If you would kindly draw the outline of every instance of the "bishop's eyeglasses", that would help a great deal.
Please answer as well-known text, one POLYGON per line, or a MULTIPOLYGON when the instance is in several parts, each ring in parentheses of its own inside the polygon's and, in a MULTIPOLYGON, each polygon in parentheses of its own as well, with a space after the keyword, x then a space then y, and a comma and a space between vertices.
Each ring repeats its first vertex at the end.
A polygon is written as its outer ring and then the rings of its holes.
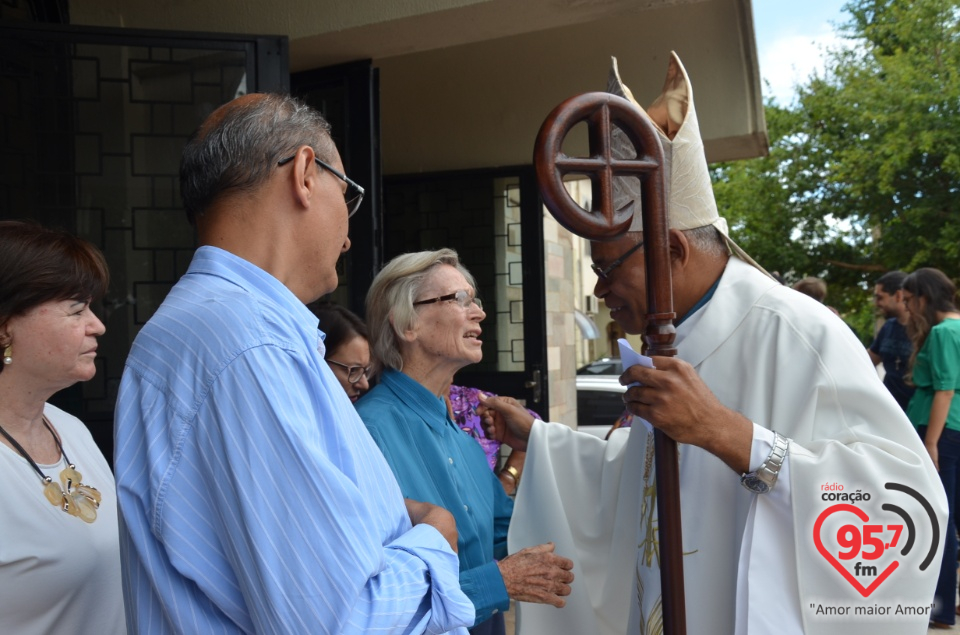
POLYGON ((636 251, 643 247, 644 243, 642 240, 632 247, 622 255, 605 268, 601 268, 596 264, 592 262, 591 267, 595 274, 601 279, 606 280, 614 270, 622 264, 631 255, 636 251))

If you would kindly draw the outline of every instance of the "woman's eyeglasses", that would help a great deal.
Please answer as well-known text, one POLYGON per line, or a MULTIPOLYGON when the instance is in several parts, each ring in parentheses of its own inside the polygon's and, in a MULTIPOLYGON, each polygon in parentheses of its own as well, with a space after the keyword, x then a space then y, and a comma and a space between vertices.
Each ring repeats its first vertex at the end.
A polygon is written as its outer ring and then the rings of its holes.
POLYGON ((453 293, 428 299, 413 302, 413 306, 417 306, 422 305, 447 301, 454 301, 462 308, 466 310, 474 303, 481 311, 483 308, 482 301, 476 297, 471 297, 467 291, 463 290, 459 290, 453 293))
POLYGON ((334 364, 347 370, 347 381, 352 384, 360 381, 361 377, 369 378, 371 371, 371 366, 355 366, 346 364, 330 359, 325 360, 330 364, 334 364))

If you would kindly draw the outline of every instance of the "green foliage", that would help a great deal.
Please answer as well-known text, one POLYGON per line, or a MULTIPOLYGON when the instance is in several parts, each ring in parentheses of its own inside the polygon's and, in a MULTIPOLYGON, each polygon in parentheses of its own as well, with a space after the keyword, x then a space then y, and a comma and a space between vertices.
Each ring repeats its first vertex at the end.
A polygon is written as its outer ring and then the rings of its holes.
POLYGON ((823 276, 830 286, 829 300, 866 339, 873 327, 869 312, 873 280, 887 270, 934 266, 956 279, 960 273, 960 0, 853 0, 843 7, 850 19, 839 29, 848 44, 828 53, 825 73, 813 76, 797 89, 797 100, 791 107, 765 105, 771 153, 766 157, 712 167, 718 204, 730 223, 733 237, 767 269, 780 272, 790 282, 807 275, 823 276))

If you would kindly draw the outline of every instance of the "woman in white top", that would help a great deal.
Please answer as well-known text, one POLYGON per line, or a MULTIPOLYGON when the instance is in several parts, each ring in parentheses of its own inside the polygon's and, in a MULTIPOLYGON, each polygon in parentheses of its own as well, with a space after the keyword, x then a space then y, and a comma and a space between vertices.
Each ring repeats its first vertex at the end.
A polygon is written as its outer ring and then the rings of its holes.
POLYGON ((5 221, 0 223, 0 471, 3 507, 0 523, 0 633, 35 634, 126 633, 121 582, 115 482, 107 463, 81 421, 46 402, 54 393, 95 376, 96 338, 104 333, 103 323, 91 312, 90 303, 103 297, 109 282, 104 256, 92 244, 66 233, 23 222, 5 221))

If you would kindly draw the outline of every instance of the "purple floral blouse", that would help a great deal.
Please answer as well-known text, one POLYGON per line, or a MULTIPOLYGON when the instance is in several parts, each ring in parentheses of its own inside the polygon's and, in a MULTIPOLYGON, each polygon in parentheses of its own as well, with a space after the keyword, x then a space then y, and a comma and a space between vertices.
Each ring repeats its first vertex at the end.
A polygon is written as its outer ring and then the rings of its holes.
MULTIPOLYGON (((491 470, 495 470, 499 457, 500 443, 486 437, 480 418, 477 414, 476 410, 480 403, 478 395, 480 391, 489 396, 497 396, 492 393, 475 388, 450 385, 449 398, 452 409, 454 422, 466 433, 478 441, 484 452, 491 470)), ((537 419, 541 418, 536 412, 527 409, 537 419)))

